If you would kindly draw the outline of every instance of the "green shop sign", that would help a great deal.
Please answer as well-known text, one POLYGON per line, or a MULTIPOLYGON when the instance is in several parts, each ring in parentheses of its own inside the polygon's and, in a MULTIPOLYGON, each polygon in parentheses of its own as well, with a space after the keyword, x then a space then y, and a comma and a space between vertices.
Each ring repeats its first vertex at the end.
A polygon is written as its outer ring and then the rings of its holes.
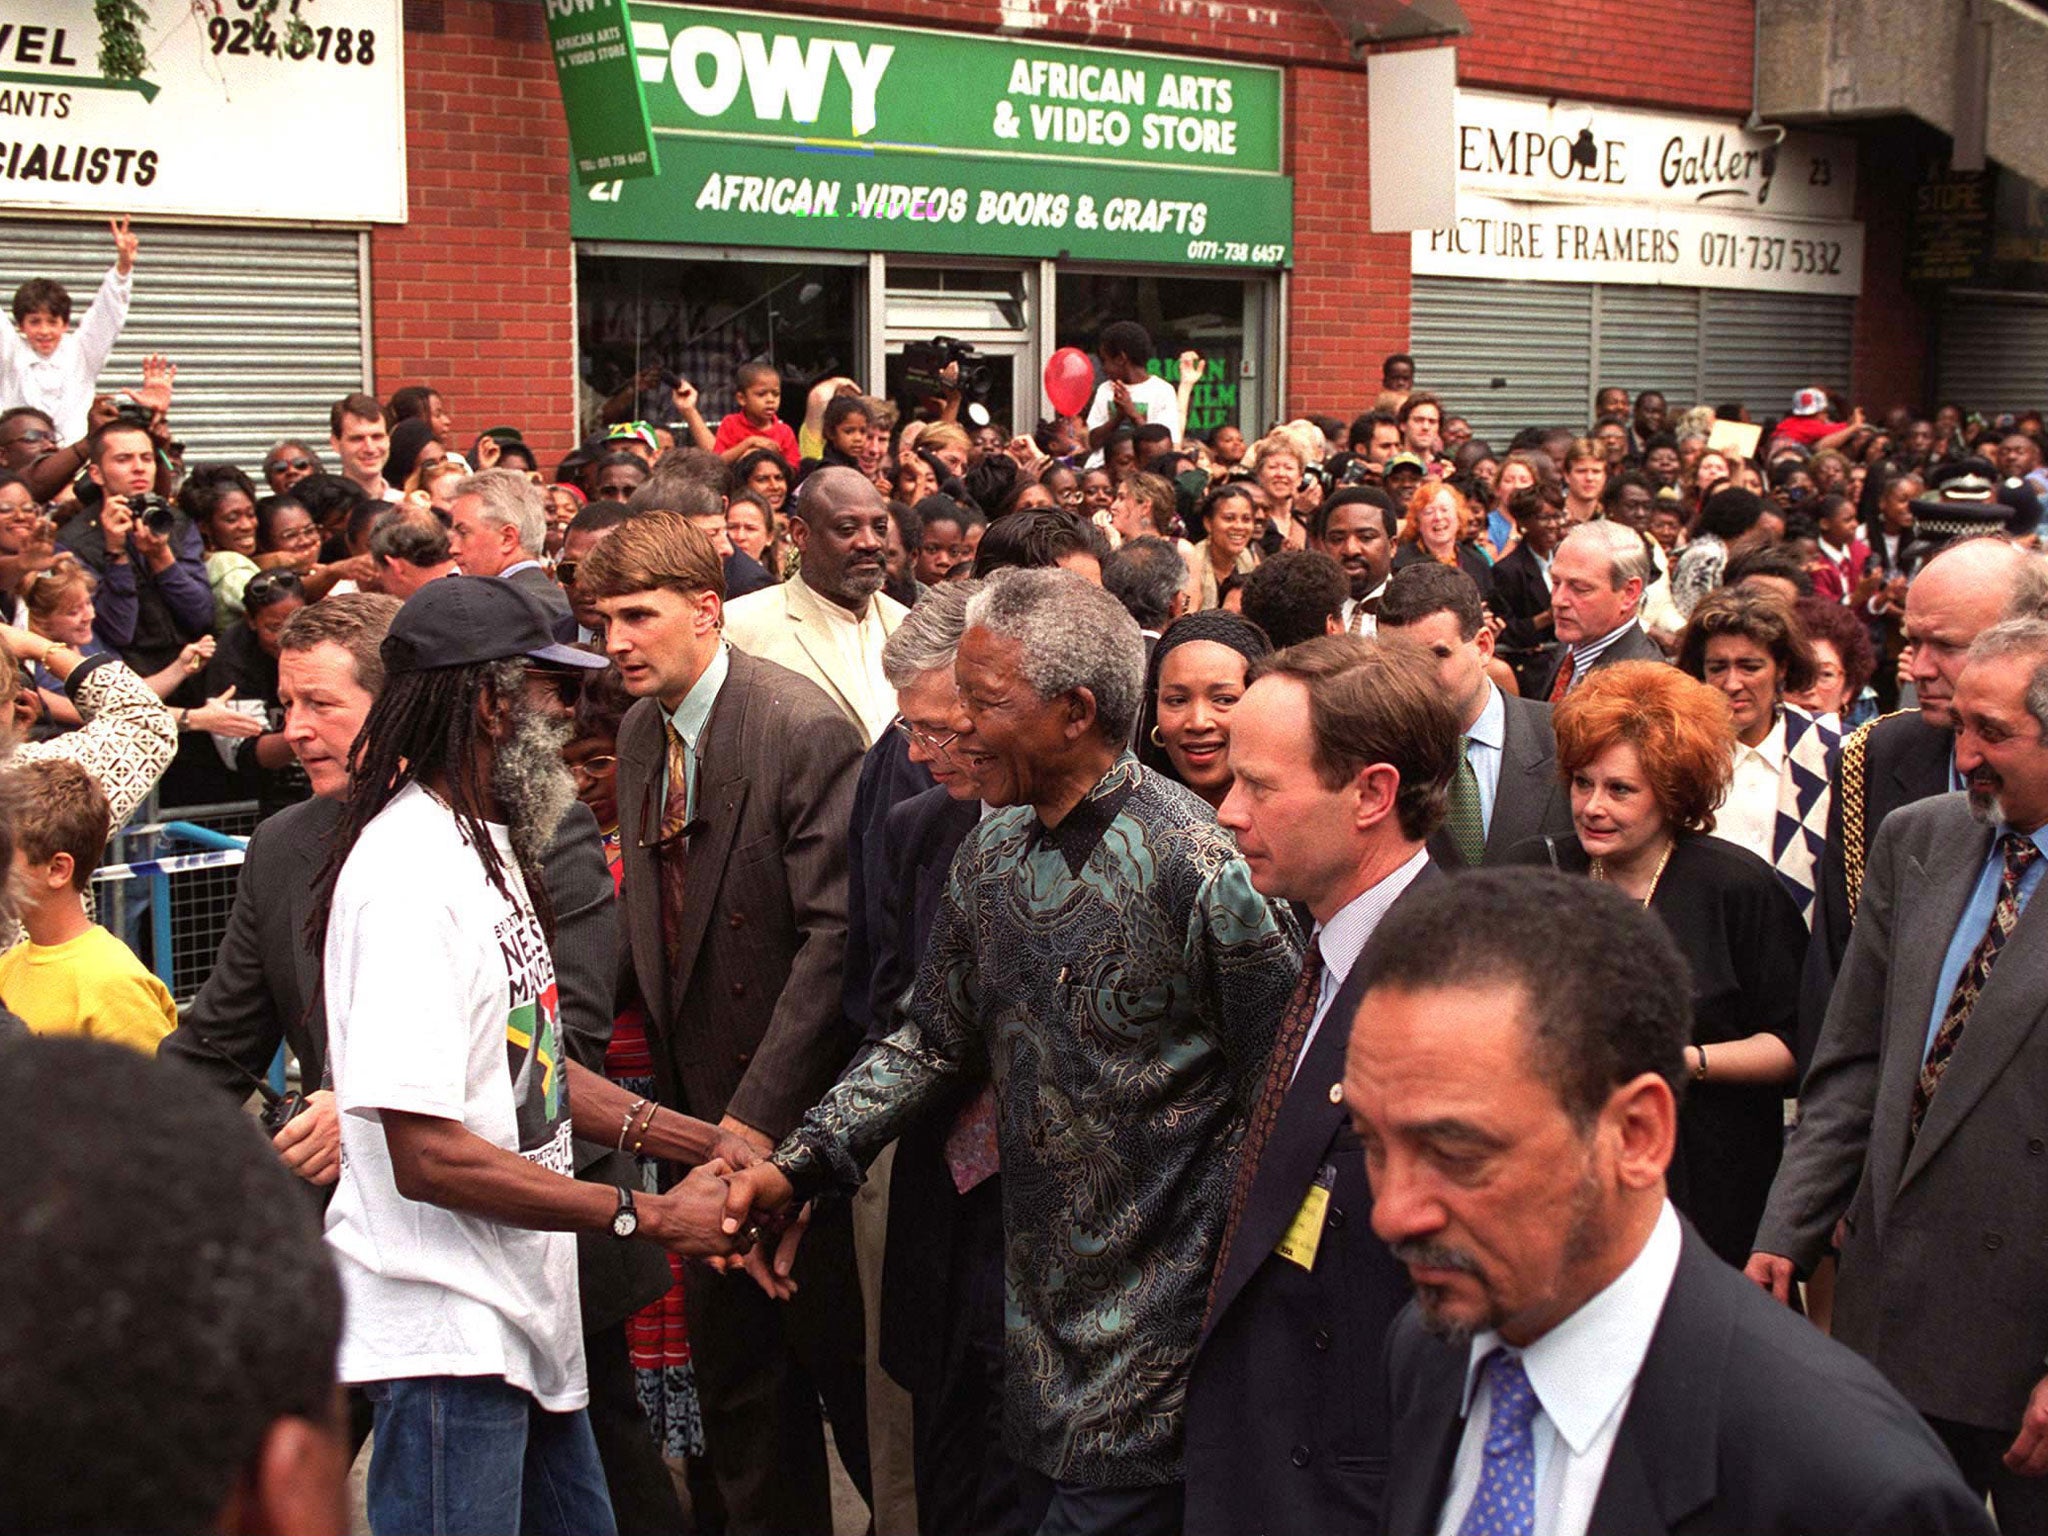
MULTIPOLYGON (((765 14, 635 2, 628 23, 636 72, 632 91, 564 93, 582 189, 571 218, 577 238, 1250 266, 1282 266, 1291 260, 1292 181, 1281 174, 1281 72, 1276 69, 898 28, 797 20, 765 14), (631 143, 642 101, 659 168, 586 173, 583 145, 631 143)), ((601 11, 623 0, 587 0, 601 11)), ((586 0, 549 0, 563 9, 586 0)))
POLYGON ((550 42, 571 135, 571 155, 579 182, 657 176, 659 166, 630 37, 624 0, 546 0, 550 42))

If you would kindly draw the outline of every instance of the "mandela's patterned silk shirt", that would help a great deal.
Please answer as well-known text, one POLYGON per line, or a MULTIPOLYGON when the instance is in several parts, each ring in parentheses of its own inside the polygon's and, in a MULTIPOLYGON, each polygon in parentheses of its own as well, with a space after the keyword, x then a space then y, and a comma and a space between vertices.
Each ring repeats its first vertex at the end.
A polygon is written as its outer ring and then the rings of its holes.
POLYGON ((1047 829, 1028 806, 988 814, 957 854, 906 1022, 851 1069, 775 1155, 801 1195, 858 1183, 866 1163, 928 1107, 957 1104, 964 1085, 992 1078, 996 1090, 1006 1236, 1006 1431, 1013 1456, 1050 1477, 1097 1486, 1154 1486, 1181 1476, 1183 1398, 1246 1116, 1262 1084, 1274 1032, 1299 974, 1298 936, 1289 913, 1255 893, 1231 839, 1199 800, 1125 754, 1057 828, 1047 829))

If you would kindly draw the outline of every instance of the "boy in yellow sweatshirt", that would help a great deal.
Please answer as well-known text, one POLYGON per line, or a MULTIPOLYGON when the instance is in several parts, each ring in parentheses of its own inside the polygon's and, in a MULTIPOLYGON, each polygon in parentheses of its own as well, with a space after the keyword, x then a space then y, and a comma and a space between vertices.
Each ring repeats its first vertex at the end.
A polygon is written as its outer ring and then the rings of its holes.
POLYGON ((88 919, 82 898, 109 837, 109 802, 93 778, 75 763, 51 759, 2 770, 16 841, 14 869, 27 939, 0 956, 0 999, 37 1034, 77 1034, 120 1043, 151 1056, 176 1023, 176 1009, 168 990, 115 935, 88 919))

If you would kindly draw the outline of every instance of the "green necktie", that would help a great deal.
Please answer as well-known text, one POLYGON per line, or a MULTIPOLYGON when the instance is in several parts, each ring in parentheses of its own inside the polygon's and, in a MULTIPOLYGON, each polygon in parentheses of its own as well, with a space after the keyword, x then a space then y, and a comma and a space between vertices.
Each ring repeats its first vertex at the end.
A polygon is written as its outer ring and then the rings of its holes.
POLYGON ((1456 771, 1450 786, 1447 825, 1453 844, 1468 867, 1478 868, 1482 863, 1485 843, 1485 831, 1478 782, 1469 757, 1470 736, 1460 736, 1456 771))

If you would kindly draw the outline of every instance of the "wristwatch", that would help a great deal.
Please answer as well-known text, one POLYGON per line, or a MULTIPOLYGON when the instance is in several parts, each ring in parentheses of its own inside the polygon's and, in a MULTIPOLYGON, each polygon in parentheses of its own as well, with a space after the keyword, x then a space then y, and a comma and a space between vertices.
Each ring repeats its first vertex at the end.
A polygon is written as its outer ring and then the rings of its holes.
POLYGON ((618 1189, 618 1205, 611 1222, 611 1232, 614 1237, 623 1240, 635 1237, 638 1227, 638 1218, 632 1190, 622 1187, 618 1189))

